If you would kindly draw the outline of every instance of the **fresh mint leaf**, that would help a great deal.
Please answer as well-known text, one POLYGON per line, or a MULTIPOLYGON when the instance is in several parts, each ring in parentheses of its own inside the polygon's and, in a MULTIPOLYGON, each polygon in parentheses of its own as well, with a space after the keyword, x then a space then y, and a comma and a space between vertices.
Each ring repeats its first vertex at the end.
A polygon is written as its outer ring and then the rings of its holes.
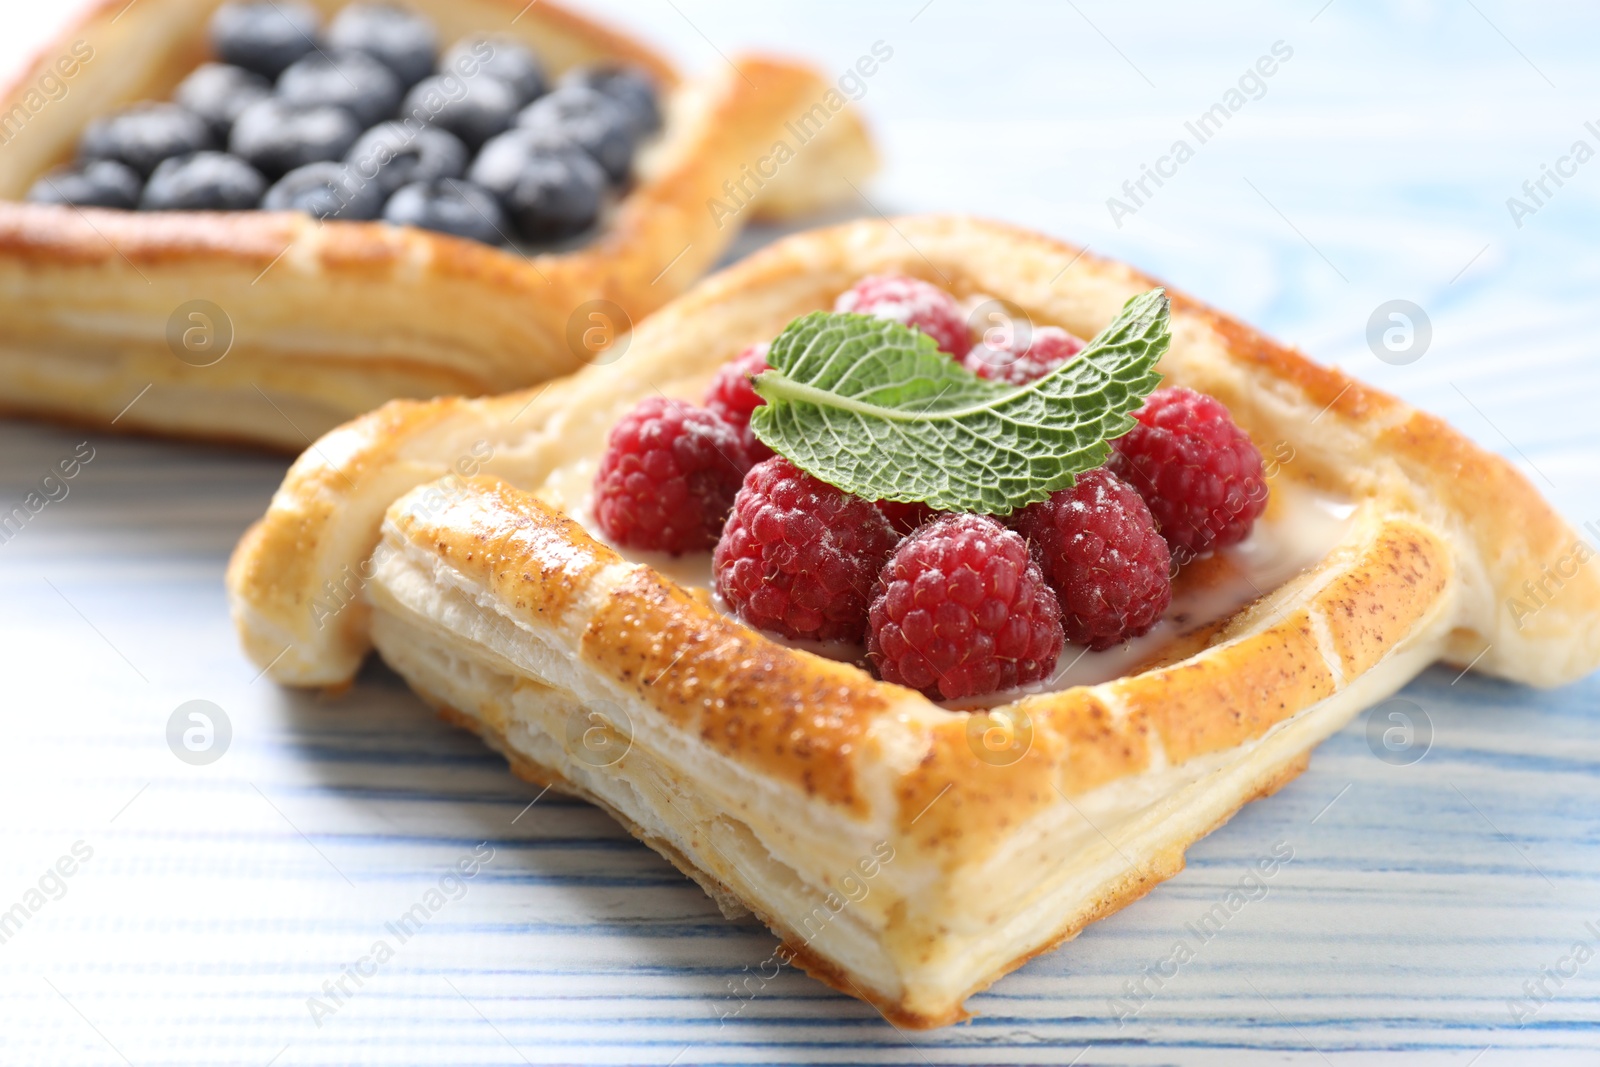
POLYGON ((1154 367, 1170 342, 1170 308, 1163 290, 1156 289, 1129 300, 1119 315, 1078 356, 1042 379, 1021 387, 980 379, 937 348, 932 338, 897 323, 853 314, 816 312, 792 322, 772 344, 767 361, 773 369, 754 378, 756 389, 767 403, 754 411, 751 424, 757 438, 815 477, 866 499, 926 503, 938 510, 1007 514, 1073 484, 1074 476, 1104 463, 1109 441, 1133 428, 1131 415, 1161 380, 1154 367))

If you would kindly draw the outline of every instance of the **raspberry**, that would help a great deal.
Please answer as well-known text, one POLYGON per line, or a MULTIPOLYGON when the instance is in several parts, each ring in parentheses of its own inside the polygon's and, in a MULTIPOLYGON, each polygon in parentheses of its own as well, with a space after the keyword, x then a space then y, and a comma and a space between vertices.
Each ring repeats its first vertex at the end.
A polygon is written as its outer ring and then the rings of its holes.
POLYGON ((834 311, 851 312, 895 321, 919 330, 934 339, 939 348, 959 360, 966 356, 972 345, 969 327, 955 299, 944 291, 926 282, 906 276, 872 275, 863 278, 836 299, 834 311))
POLYGON ((1183 564, 1213 548, 1244 540, 1266 505, 1268 495, 1261 455, 1246 433, 1234 423, 1226 407, 1213 398, 1183 387, 1156 390, 1137 413, 1135 429, 1116 441, 1108 466, 1144 497, 1176 560, 1183 564))
POLYGON ((885 500, 876 501, 876 506, 890 522, 891 526, 901 534, 909 534, 940 514, 926 504, 919 502, 900 502, 885 500))
POLYGON ((962 514, 943 517, 904 540, 881 572, 870 609, 868 652, 882 679, 917 689, 932 698, 954 699, 978 696, 1048 678, 1054 670, 1064 642, 1059 605, 1022 537, 988 516, 962 514))
POLYGON ((874 580, 898 538, 880 512, 869 502, 816 479, 781 456, 756 464, 745 478, 712 559, 716 590, 750 625, 794 639, 861 641, 865 633, 868 603, 874 580))
POLYGON ((1150 631, 1171 602, 1170 554, 1146 503, 1132 488, 1104 467, 1079 475, 1075 485, 1015 513, 1010 524, 1027 539, 1049 583, 1058 596, 1066 640, 1100 651, 1150 631))
POLYGON ((1017 342, 1024 339, 1014 335, 1003 339, 984 337, 970 350, 964 361, 965 366, 981 378, 993 379, 1015 385, 1024 385, 1043 377, 1074 357, 1086 346, 1086 342, 1058 327, 1046 326, 1033 329, 1026 348, 1019 353, 1016 349, 1017 342))
POLYGON ((706 406, 740 429, 753 462, 761 462, 775 454, 750 431, 749 422, 753 410, 766 402, 754 389, 750 379, 769 368, 766 357, 771 345, 763 343, 749 346, 739 356, 719 368, 706 395, 706 406))
POLYGON ((712 548, 751 461, 739 431, 718 414, 681 401, 652 396, 642 401, 613 427, 595 481, 594 513, 603 533, 621 547, 681 554, 712 548))

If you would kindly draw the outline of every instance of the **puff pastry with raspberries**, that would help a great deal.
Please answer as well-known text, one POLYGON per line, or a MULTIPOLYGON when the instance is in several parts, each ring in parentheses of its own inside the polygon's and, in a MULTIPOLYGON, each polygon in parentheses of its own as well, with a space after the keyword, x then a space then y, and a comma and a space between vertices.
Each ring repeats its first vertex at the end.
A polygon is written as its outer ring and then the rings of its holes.
MULTIPOLYGON (((832 308, 866 276, 918 277, 972 309, 997 301, 1051 333, 1045 365, 1067 358, 1155 284, 1132 269, 1019 229, 960 217, 859 223, 795 236, 710 279, 639 325, 621 362, 546 387, 482 400, 399 401, 334 431, 303 455, 232 559, 227 586, 247 653, 281 684, 344 686, 373 646, 442 715, 483 735, 525 777, 595 801, 705 888, 731 914, 750 910, 784 939, 784 957, 905 1026, 935 1027, 965 1018, 964 999, 1180 871, 1188 845, 1305 769, 1314 746, 1439 659, 1535 686, 1562 685, 1600 666, 1600 579, 1584 569, 1538 614, 1516 616, 1504 603, 1578 538, 1508 463, 1481 450, 1442 423, 1180 295, 1171 297, 1170 345, 1157 366, 1165 385, 1217 403, 1261 454, 1253 473, 1270 489, 1241 541, 1216 526, 1209 549, 1174 533, 1170 493, 1154 506, 1179 567, 1159 620, 1129 616, 1127 640, 1077 630, 1042 680, 943 703, 874 676, 882 661, 744 625, 715 594, 707 553, 622 550, 606 542, 592 490, 613 427, 648 398, 728 403, 721 367, 809 312, 832 308)), ((1006 556, 1057 587, 1056 609, 1083 613, 1045 559, 1006 556)), ((1080 476, 1079 487, 1134 515, 1140 508, 1102 475, 1080 476)), ((1054 511, 1018 527, 1036 549, 1067 528, 1054 511)), ((903 307, 896 312, 934 337, 941 324, 903 307)), ((1221 418, 1196 400, 1171 419, 1221 418)), ((1131 554, 1161 554, 1134 525, 1131 554)), ((901 531, 928 517, 887 509, 901 531)), ((957 331, 940 342, 946 350, 977 342, 957 331)), ((803 611, 781 625, 825 627, 803 611)))

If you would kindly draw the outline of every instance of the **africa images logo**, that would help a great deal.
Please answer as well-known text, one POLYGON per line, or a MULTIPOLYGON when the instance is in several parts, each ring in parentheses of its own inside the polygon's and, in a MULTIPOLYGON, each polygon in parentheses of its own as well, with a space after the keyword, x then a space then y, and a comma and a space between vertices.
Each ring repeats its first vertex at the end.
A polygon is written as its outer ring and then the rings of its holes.
POLYGON ((1220 99, 1192 120, 1184 122, 1184 128, 1194 141, 1181 137, 1173 141, 1168 153, 1157 158, 1153 165, 1142 162, 1140 176, 1123 181, 1121 189, 1123 197, 1107 197, 1106 205, 1112 222, 1120 229, 1124 218, 1135 214, 1151 200, 1165 181, 1177 177, 1180 167, 1195 157, 1198 148, 1217 136, 1232 117, 1242 111, 1251 100, 1260 100, 1268 91, 1268 81, 1294 56, 1294 49, 1281 39, 1270 45, 1270 54, 1263 54, 1239 76, 1235 85, 1225 90, 1220 99))
POLYGON ((799 150, 820 136, 833 117, 843 111, 849 101, 859 101, 868 91, 868 81, 894 56, 894 49, 882 39, 871 45, 870 54, 861 55, 854 65, 847 68, 813 105, 785 124, 785 129, 794 139, 778 138, 768 151, 753 162, 742 164, 738 177, 725 181, 722 188, 725 198, 712 197, 707 200, 707 210, 719 229, 755 201, 766 184, 777 177, 782 167, 797 157, 799 150))
POLYGON ((95 50, 82 39, 72 43, 68 54, 60 56, 41 73, 15 100, 9 111, 0 112, 0 146, 8 144, 22 132, 33 118, 52 102, 59 101, 67 96, 70 88, 69 83, 95 56, 95 50))
POLYGON ((1107 1013, 1116 1020, 1119 1029, 1143 1010, 1167 984, 1177 978, 1185 966, 1197 958, 1204 946, 1220 936, 1229 922, 1249 904, 1265 899, 1270 892, 1269 880, 1294 859, 1295 849, 1286 841, 1279 841, 1268 854, 1259 858, 1227 892, 1194 920, 1184 923, 1185 936, 1178 937, 1166 955, 1145 967, 1138 977, 1124 980, 1121 995, 1108 998, 1107 1013))

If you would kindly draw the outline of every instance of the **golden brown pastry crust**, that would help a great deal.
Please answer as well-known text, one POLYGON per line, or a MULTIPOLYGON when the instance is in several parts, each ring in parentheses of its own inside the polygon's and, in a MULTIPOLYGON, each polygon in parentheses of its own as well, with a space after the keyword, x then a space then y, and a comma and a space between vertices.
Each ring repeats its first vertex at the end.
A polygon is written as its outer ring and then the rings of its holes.
MULTIPOLYGON (((610 301, 634 322, 685 288, 718 258, 751 215, 794 215, 837 202, 876 165, 872 148, 856 114, 843 110, 736 217, 720 217, 708 203, 783 134, 783 125, 826 93, 829 83, 815 70, 774 58, 747 55, 691 84, 648 48, 549 2, 419 0, 418 7, 439 22, 443 39, 490 26, 531 43, 556 71, 579 62, 608 58, 645 66, 669 88, 667 131, 641 160, 641 179, 592 243, 575 251, 523 256, 423 230, 268 213, 130 213, 0 201, 0 411, 109 423, 120 429, 253 442, 297 450, 333 426, 394 397, 496 394, 576 370, 591 353, 569 335, 575 310, 590 300, 610 301), (193 367, 175 357, 167 342, 168 320, 181 305, 199 298, 220 307, 232 323, 234 346, 215 366, 193 367)), ((69 92, 32 116, 0 154, 0 199, 18 199, 44 170, 68 158, 87 119, 135 99, 164 98, 203 55, 203 26, 218 0, 144 0, 93 6, 0 93, 0 115, 16 105, 78 40, 95 50, 69 82, 69 92)))
POLYGON ((1182 869, 1184 850, 1246 802, 1297 775, 1315 743, 1441 656, 1529 684, 1559 685, 1600 665, 1600 578, 1582 569, 1538 615, 1518 622, 1507 601, 1577 538, 1510 465, 1399 401, 1329 370, 1180 295, 1173 299, 1173 343, 1160 368, 1172 381, 1219 396, 1258 442, 1293 445, 1292 477, 1354 502, 1349 534, 1318 564, 1228 620, 1191 657, 1111 682, 1027 697, 1006 708, 1031 722, 1032 744, 1022 761, 997 767, 969 742, 970 719, 849 667, 777 644, 720 614, 647 566, 629 563, 530 492, 600 441, 615 418, 645 394, 703 378, 747 343, 772 336, 795 315, 825 306, 864 273, 917 274, 960 295, 999 295, 1042 322, 1091 336, 1152 279, 1036 234, 972 219, 940 217, 853 224, 793 237, 712 278, 639 326, 623 361, 538 390, 480 400, 393 404, 332 434, 297 462, 266 515, 243 540, 229 568, 229 590, 246 650, 279 681, 335 685, 354 674, 376 628, 383 654, 431 702, 608 808, 768 922, 813 973, 912 1027, 959 1020, 964 997, 1182 869), (877 838, 893 844, 880 891, 819 936, 779 906, 791 871, 820 893, 847 852, 877 838), (633 749, 610 773, 640 787, 630 800, 553 744, 561 722, 600 701, 619 704, 633 720, 633 749), (362 601, 315 626, 308 611, 331 574, 371 559, 362 601), (650 798, 684 775, 702 792, 699 821, 650 798), (491 615, 510 637, 463 614, 462 603, 491 615), (493 454, 484 463, 458 463, 476 441, 493 454))

